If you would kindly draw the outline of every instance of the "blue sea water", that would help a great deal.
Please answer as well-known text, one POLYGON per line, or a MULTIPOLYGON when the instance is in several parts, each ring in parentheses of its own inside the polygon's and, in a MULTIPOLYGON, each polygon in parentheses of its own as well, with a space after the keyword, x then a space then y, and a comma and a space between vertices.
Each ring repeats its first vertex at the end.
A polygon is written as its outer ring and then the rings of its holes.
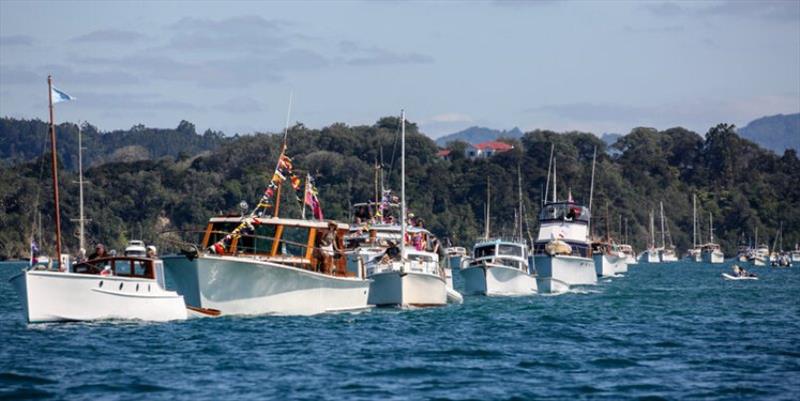
POLYGON ((539 399, 800 400, 800 269, 753 268, 761 276, 759 281, 723 281, 719 275, 727 267, 686 264, 632 266, 627 277, 601 280, 601 284, 564 295, 511 298, 465 297, 465 304, 425 310, 376 310, 355 314, 332 314, 308 317, 227 317, 160 324, 129 322, 80 323, 25 325, 17 298, 7 280, 21 265, 0 264, 0 399, 59 399, 236 400, 240 399, 389 400, 419 399, 486 400, 539 399))

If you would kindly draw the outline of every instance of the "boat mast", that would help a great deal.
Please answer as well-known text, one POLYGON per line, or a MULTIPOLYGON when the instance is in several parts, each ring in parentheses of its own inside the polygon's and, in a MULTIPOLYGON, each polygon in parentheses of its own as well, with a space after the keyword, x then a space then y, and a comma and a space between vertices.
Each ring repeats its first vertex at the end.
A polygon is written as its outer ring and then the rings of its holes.
POLYGON ((58 183, 57 161, 56 150, 56 137, 54 121, 54 110, 52 94, 52 76, 48 75, 48 90, 49 108, 50 126, 51 148, 51 166, 53 190, 55 211, 55 217, 56 225, 55 229, 56 239, 56 256, 59 261, 59 269, 64 271, 64 266, 61 266, 60 260, 61 256, 61 226, 60 209, 58 183))
POLYGON ((404 110, 401 110, 401 222, 401 259, 405 261, 406 255, 406 247, 405 242, 407 230, 407 211, 406 204, 405 181, 405 114, 404 110))
POLYGON ((711 213, 709 213, 709 221, 710 231, 709 230, 710 237, 710 243, 712 244, 714 243, 713 228, 713 214, 711 213))
POLYGON ((662 244, 662 248, 666 249, 665 238, 665 231, 663 205, 663 201, 660 202, 661 223, 661 230, 662 244))
POLYGON ((76 220, 79 222, 79 249, 84 250, 86 249, 85 244, 85 221, 86 221, 84 213, 84 203, 83 188, 84 184, 82 170, 82 128, 80 122, 78 124, 78 150, 79 178, 78 182, 79 186, 79 219, 76 220))
POLYGON ((553 159, 553 194, 552 198, 554 203, 557 202, 557 179, 556 170, 557 172, 556 165, 556 161, 557 160, 553 159))
POLYGON ((484 240, 488 240, 490 236, 490 182, 487 176, 486 198, 485 213, 485 227, 484 240))
POLYGON ((519 206, 518 204, 519 212, 519 240, 522 241, 523 239, 523 204, 522 191, 521 170, 519 162, 517 167, 518 179, 518 190, 519 206))
MULTIPOLYGON (((293 98, 293 92, 290 92, 289 102, 287 111, 287 115, 281 150, 275 170, 277 171, 287 148, 288 132, 291 111, 293 98)), ((279 210, 281 197, 281 193, 282 183, 279 183, 276 190, 275 199, 275 203, 273 213, 273 217, 277 218, 279 215, 279 210)))
POLYGON ((590 189, 589 205, 588 206, 589 212, 588 231, 590 238, 592 235, 592 226, 591 224, 593 195, 594 177, 596 161, 596 152, 597 148, 595 145, 593 156, 591 176, 590 189))
POLYGON ((651 235, 650 248, 655 248, 655 244, 654 223, 654 211, 651 209, 649 216, 650 218, 650 229, 651 235))
POLYGON ((551 148, 548 166, 548 171, 546 181, 546 186, 545 188, 544 195, 542 198, 542 205, 544 206, 545 203, 549 194, 549 188, 551 169, 553 164, 554 156, 554 144, 551 143, 551 148))
POLYGON ((696 194, 693 194, 693 248, 697 248, 697 223, 696 204, 696 194))

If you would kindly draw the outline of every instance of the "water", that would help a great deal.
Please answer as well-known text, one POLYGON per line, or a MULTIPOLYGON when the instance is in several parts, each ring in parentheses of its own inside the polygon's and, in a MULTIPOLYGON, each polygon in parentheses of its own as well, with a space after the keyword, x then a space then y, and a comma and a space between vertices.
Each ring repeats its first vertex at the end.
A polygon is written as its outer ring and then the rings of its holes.
POLYGON ((379 310, 355 314, 334 314, 310 317, 273 317, 201 319, 163 324, 119 322, 28 325, 22 321, 19 303, 7 281, 17 267, 0 263, 0 398, 200 400, 239 399, 567 399, 707 399, 716 400, 755 399, 798 400, 800 391, 800 270, 752 269, 760 275, 760 281, 723 281, 719 275, 725 268, 685 264, 632 266, 626 278, 613 278, 571 294, 517 298, 466 297, 463 305, 423 310, 379 310))

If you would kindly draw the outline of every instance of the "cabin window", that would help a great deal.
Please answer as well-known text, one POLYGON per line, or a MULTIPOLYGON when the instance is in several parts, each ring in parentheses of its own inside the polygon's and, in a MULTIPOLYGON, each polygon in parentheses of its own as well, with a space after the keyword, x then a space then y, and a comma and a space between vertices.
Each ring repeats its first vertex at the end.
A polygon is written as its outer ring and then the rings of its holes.
POLYGON ((278 252, 279 254, 288 256, 305 257, 307 243, 308 243, 309 228, 305 227, 296 227, 284 226, 279 245, 278 252))
POLYGON ((130 276, 132 272, 131 271, 131 263, 127 260, 116 260, 114 267, 114 275, 130 276))
POLYGON ((267 254, 271 252, 272 245, 275 233, 276 227, 275 225, 258 225, 254 226, 255 230, 254 235, 242 235, 237 242, 237 248, 238 252, 267 254))
POLYGON ((146 277, 148 276, 147 271, 147 263, 143 261, 133 261, 133 273, 135 276, 146 277))
POLYGON ((235 222, 229 222, 227 223, 214 223, 212 226, 212 232, 210 233, 209 240, 207 247, 223 239, 227 235, 231 233, 239 224, 235 222))
POLYGON ((495 254, 495 247, 496 246, 492 245, 491 246, 487 246, 476 248, 474 253, 475 253, 474 257, 477 258, 492 256, 495 254))
POLYGON ((498 254, 501 255, 522 256, 522 248, 518 246, 502 244, 500 244, 498 254))

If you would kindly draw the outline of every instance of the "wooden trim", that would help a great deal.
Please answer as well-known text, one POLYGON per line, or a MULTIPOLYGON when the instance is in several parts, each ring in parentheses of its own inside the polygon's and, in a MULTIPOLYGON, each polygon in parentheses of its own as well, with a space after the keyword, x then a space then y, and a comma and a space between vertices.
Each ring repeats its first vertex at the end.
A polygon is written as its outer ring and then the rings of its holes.
POLYGON ((277 225, 276 228, 273 241, 272 248, 270 254, 270 256, 274 256, 276 255, 280 245, 283 229, 283 225, 277 225))
POLYGON ((317 232, 316 228, 311 228, 308 233, 308 238, 305 256, 305 258, 311 260, 312 258, 316 236, 316 232, 317 232))
POLYGON ((208 244, 211 234, 213 225, 214 224, 209 222, 207 225, 203 240, 203 248, 206 248, 210 245, 208 244))
POLYGON ((231 245, 226 253, 233 255, 235 255, 237 250, 237 247, 240 236, 234 236, 232 240, 231 245))

